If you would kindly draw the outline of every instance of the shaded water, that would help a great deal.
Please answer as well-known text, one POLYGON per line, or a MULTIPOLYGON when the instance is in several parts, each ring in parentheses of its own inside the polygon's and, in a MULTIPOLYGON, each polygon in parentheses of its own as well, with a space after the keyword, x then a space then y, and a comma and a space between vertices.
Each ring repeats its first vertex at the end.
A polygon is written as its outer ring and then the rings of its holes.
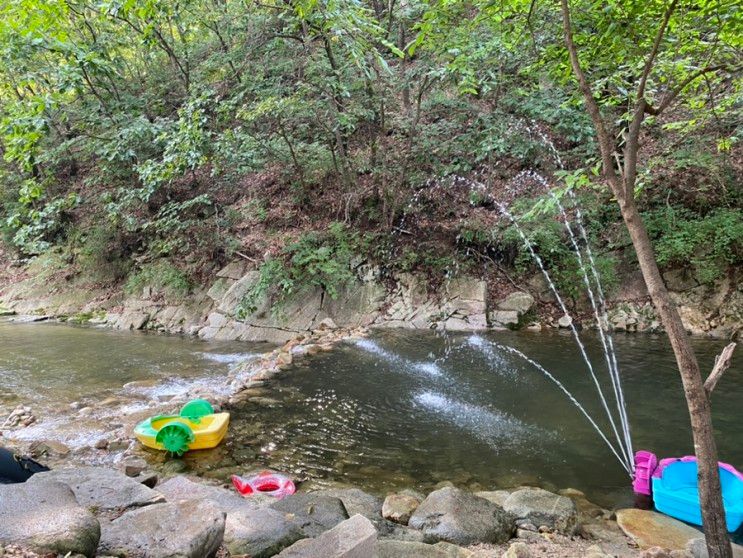
MULTIPOLYGON (((177 465, 198 474, 226 481, 230 474, 267 466, 289 472, 314 484, 349 483, 380 493, 403 486, 427 489, 447 479, 462 487, 489 489, 534 482, 549 488, 576 487, 607 507, 631 500, 628 477, 584 418, 548 379, 519 359, 489 344, 488 340, 515 347, 545 366, 597 417, 601 415, 594 388, 570 336, 561 332, 500 332, 481 335, 451 334, 447 339, 430 332, 377 332, 371 339, 340 345, 335 351, 317 355, 284 373, 271 389, 254 391, 256 398, 233 410, 230 432, 224 443, 214 450, 188 453, 177 465)), ((31 404, 44 426, 28 434, 53 437, 72 431, 81 437, 87 433, 51 420, 56 411, 74 401, 85 403, 110 395, 121 405, 147 409, 148 402, 184 392, 196 384, 219 390, 232 363, 267 346, 238 343, 208 343, 186 338, 47 324, 0 324, 0 410, 8 410, 19 403, 31 404)), ((627 335, 616 339, 635 445, 668 457, 693 451, 683 395, 671 352, 663 336, 627 335)), ((743 445, 740 441, 743 395, 743 376, 738 358, 712 397, 721 458, 743 468, 743 445)), ((704 370, 708 370, 722 343, 701 339, 693 341, 704 370)), ((597 363, 602 358, 599 338, 585 333, 586 348, 597 363)), ((142 451, 155 464, 166 460, 161 452, 142 451)))
MULTIPOLYGON (((316 484, 339 481, 364 486, 382 493, 405 485, 427 489, 444 479, 477 490, 531 483, 560 488, 571 486, 585 491, 598 502, 608 506, 631 499, 628 477, 584 418, 554 385, 523 361, 486 343, 489 339, 518 348, 553 372, 597 418, 600 414, 593 385, 569 335, 559 332, 499 332, 476 337, 452 334, 448 341, 432 333, 388 332, 317 357, 287 374, 270 397, 277 401, 250 402, 233 414, 232 434, 220 463, 238 467, 242 458, 258 459, 262 464, 312 479, 316 484)), ((665 456, 682 455, 693 451, 683 394, 670 349, 662 336, 636 335, 616 338, 635 445, 665 456)), ((739 467, 743 466, 743 445, 740 441, 743 395, 743 376, 740 367, 729 371, 713 401, 721 457, 739 467)), ((709 368, 721 343, 700 339, 694 343, 704 370, 709 368)), ((596 335, 584 335, 588 351, 600 363, 601 347, 596 335)), ((213 467, 195 454, 186 459, 196 469, 213 467)))

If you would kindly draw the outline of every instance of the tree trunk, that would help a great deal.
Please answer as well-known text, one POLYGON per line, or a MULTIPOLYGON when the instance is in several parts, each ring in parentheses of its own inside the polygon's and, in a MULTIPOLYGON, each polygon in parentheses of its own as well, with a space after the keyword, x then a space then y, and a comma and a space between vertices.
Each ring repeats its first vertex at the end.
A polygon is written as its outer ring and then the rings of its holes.
MULTIPOLYGON (((645 283, 653 303, 659 314, 675 355, 686 398, 698 464, 698 489, 704 529, 709 558, 732 558, 732 550, 726 527, 709 398, 705 389, 697 361, 680 317, 662 279, 648 234, 634 201, 637 159, 640 133, 646 111, 645 86, 671 14, 678 1, 673 0, 669 6, 647 59, 638 88, 636 104, 624 152, 624 163, 621 177, 614 166, 613 155, 615 151, 609 126, 604 119, 587 78, 581 66, 577 47, 573 39, 569 4, 569 0, 561 0, 564 38, 573 71, 578 81, 588 113, 593 122, 598 141, 604 175, 618 201, 623 218, 631 238, 645 283)), ((668 104, 673 100, 673 95, 667 98, 668 104)), ((683 87, 674 90, 680 92, 683 87)))
POLYGON ((674 352, 682 381, 691 423, 695 451, 698 461, 698 486, 706 542, 710 558, 732 558, 732 552, 725 522, 725 514, 722 500, 717 451, 712 422, 710 401, 705 390, 702 376, 688 336, 675 306, 662 279, 648 233, 630 194, 619 201, 621 212, 635 249, 642 274, 652 301, 659 314, 674 352))

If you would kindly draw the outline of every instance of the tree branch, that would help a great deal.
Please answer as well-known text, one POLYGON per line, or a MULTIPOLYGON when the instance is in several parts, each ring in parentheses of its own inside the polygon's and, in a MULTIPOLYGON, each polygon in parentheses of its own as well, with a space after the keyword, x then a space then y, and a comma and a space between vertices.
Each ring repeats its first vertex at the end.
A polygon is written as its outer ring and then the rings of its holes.
POLYGON ((646 61, 641 77, 637 93, 637 99, 639 100, 644 97, 647 81, 657 55, 659 48, 670 18, 676 7, 678 0, 672 0, 666 11, 662 22, 655 37, 652 49, 646 61))
MULTIPOLYGON (((589 114, 596 130, 604 172, 611 183, 615 182, 616 176, 612 156, 613 151, 612 138, 608 132, 600 112, 599 106, 595 99, 585 74, 581 67, 577 49, 573 36, 568 0, 561 0, 561 7, 563 23, 564 38, 573 71, 578 81, 589 114)), ((616 196, 622 192, 615 192, 616 196)))
MULTIPOLYGON (((648 103, 646 103, 645 112, 652 115, 660 115, 690 83, 701 76, 711 72, 727 68, 726 64, 706 67, 695 72, 689 76, 670 91, 657 107, 654 107, 648 103)), ((734 68, 729 71, 732 74, 739 72, 742 68, 734 68)))
POLYGON ((723 374, 728 368, 731 362, 733 352, 736 346, 736 342, 734 342, 727 345, 715 359, 715 363, 711 372, 704 383, 704 388, 707 395, 709 397, 723 374))

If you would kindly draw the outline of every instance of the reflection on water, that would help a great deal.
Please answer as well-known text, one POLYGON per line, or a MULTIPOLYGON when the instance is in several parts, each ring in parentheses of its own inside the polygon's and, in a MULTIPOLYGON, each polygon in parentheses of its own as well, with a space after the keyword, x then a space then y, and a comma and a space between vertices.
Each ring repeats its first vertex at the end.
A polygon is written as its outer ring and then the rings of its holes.
MULTIPOLYGON (((548 487, 577 487, 607 506, 631 499, 628 476, 587 422, 554 385, 520 359, 490 346, 486 352, 468 335, 452 335, 449 340, 433 333, 385 332, 316 357, 286 374, 270 397, 277 399, 270 405, 260 398, 233 412, 233 424, 222 461, 192 453, 185 458, 191 468, 220 477, 224 463, 245 468, 255 467, 255 462, 303 476, 317 484, 341 482, 365 486, 380 493, 411 484, 425 490, 446 479, 471 488, 489 488, 537 482, 548 487), (235 455, 251 457, 242 462, 235 455)), ((687 454, 693 450, 683 394, 670 349, 662 336, 628 335, 616 339, 636 448, 648 448, 663 456, 687 454)), ((498 332, 484 336, 525 352, 556 375, 608 432, 593 384, 570 337, 559 332, 498 332)), ((714 399, 715 419, 721 456, 735 465, 743 466, 739 407, 743 402, 743 376, 732 369, 714 399)), ((722 344, 704 339, 694 341, 703 369, 708 369, 722 344)), ((599 340, 589 333, 585 335, 588 350, 598 367, 603 361, 599 340)))
MULTIPOLYGON (((232 412, 231 428, 224 443, 213 450, 187 453, 180 462, 192 472, 226 481, 231 474, 268 466, 318 484, 349 483, 380 493, 407 486, 426 490, 445 479, 474 490, 537 483, 549 488, 576 487, 607 507, 630 501, 629 479, 582 415, 549 380, 518 358, 469 335, 404 332, 377 332, 372 339, 343 344, 335 351, 318 354, 286 372, 272 389, 253 390, 253 398, 232 412)), ((266 347, 241 343, 208 343, 186 338, 45 324, 0 324, 0 413, 21 402, 31 405, 43 421, 38 435, 48 436, 69 429, 68 443, 87 443, 111 424, 66 425, 53 415, 64 405, 115 396, 117 413, 124 416, 147 409, 152 400, 166 400, 200 386, 221 390, 231 364, 266 347)), ((628 335, 616 338, 635 446, 666 456, 689 454, 693 449, 683 394, 671 351, 662 336, 628 335)), ((608 431, 590 378, 569 336, 559 332, 496 332, 483 337, 519 349, 550 370, 608 431)), ((721 458, 743 469, 743 445, 740 441, 743 395, 741 360, 736 358, 712 398, 721 458)), ((709 369, 722 343, 695 339, 703 371, 709 369)), ((587 348, 596 363, 604 362, 598 338, 586 333, 587 348)), ((142 450, 155 465, 167 461, 163 453, 142 450)))

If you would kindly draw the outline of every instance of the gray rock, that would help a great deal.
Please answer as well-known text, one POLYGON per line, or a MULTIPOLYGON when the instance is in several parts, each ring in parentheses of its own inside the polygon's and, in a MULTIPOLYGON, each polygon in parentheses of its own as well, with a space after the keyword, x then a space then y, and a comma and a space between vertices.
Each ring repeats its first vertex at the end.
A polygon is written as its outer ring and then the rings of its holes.
POLYGON ((216 276, 220 278, 225 278, 235 280, 239 280, 243 275, 246 267, 245 262, 241 261, 235 261, 227 264, 226 266, 216 273, 216 276))
POLYGON ((334 488, 319 490, 314 493, 337 498, 341 500, 349 516, 360 514, 366 517, 374 522, 380 520, 382 515, 382 500, 357 488, 334 488))
POLYGON ((401 524, 406 525, 412 515, 421 503, 421 499, 409 494, 390 494, 384 501, 382 508, 382 514, 384 518, 401 524))
POLYGON ((509 547, 505 553, 504 553, 502 558, 532 558, 533 556, 527 544, 523 542, 513 542, 509 547))
POLYGON ((126 330, 138 330, 143 328, 147 323, 150 317, 148 313, 136 311, 125 311, 125 313, 121 315, 114 325, 114 328, 126 330))
POLYGON ((225 278, 218 278, 212 285, 209 289, 206 294, 209 298, 217 302, 221 300, 227 292, 231 285, 232 285, 233 281, 225 278))
MULTIPOLYGON (((708 558, 708 553, 705 540, 701 538, 695 538, 687 542, 685 550, 694 558, 708 558)), ((736 544, 732 544, 733 558, 743 558, 743 546, 736 544)))
POLYGON ((451 555, 444 549, 435 545, 427 544, 420 542, 401 541, 385 539, 377 541, 375 558, 451 558, 451 555))
POLYGON ((628 538, 615 522, 601 519, 596 519, 589 522, 582 523, 579 528, 579 533, 583 538, 596 540, 609 543, 624 544, 628 543, 628 538))
POLYGON ((420 505, 410 519, 409 525, 423 531, 426 542, 445 541, 460 545, 468 545, 481 542, 490 543, 507 542, 514 530, 514 517, 499 506, 485 499, 452 487, 445 487, 431 493, 420 505))
POLYGON ((284 513, 264 508, 269 504, 275 502, 273 498, 263 495, 257 495, 245 498, 232 491, 200 481, 195 482, 184 476, 178 476, 168 480, 157 487, 169 502, 180 502, 190 500, 208 502, 226 514, 224 542, 232 554, 247 554, 256 557, 271 556, 304 536, 296 523, 289 520, 284 513))
POLYGON ((421 531, 407 526, 398 524, 384 519, 382 524, 378 527, 378 534, 380 539, 386 539, 410 542, 424 542, 425 536, 421 531))
POLYGON ((577 518, 577 509, 575 503, 568 497, 555 494, 539 488, 524 488, 514 492, 503 502, 503 508, 517 518, 517 522, 527 522, 539 527, 545 526, 549 529, 562 533, 571 534, 576 526, 577 518))
POLYGON ((475 555, 473 552, 467 549, 454 544, 442 541, 434 544, 433 547, 440 550, 444 552, 448 558, 470 558, 475 555))
POLYGON ((348 518, 348 514, 341 500, 337 498, 314 493, 299 493, 287 497, 270 505, 271 508, 286 514, 291 514, 291 521, 300 528, 304 535, 308 537, 314 537, 334 527, 348 518))
POLYGON ((300 541, 281 552, 278 556, 284 558, 373 558, 378 535, 371 521, 358 513, 351 518, 343 521, 331 529, 321 534, 317 538, 300 541))
POLYGON ((69 487, 59 482, 38 482, 7 485, 0 485, 0 545, 11 544, 21 544, 37 552, 66 554, 70 553, 91 556, 95 553, 100 536, 99 522, 90 511, 79 505, 69 487))
POLYGON ((130 457, 123 461, 123 471, 126 476, 131 477, 137 477, 141 473, 147 468, 147 463, 144 459, 137 457, 130 457))
POLYGON ((502 507, 507 498, 511 495, 511 491, 507 490, 497 490, 493 491, 485 491, 475 492, 475 495, 490 501, 502 507))
POLYGON ((196 482, 185 476, 176 476, 164 482, 157 486, 157 491, 163 495, 167 501, 172 502, 187 500, 209 501, 228 514, 231 511, 257 508, 275 502, 273 498, 263 495, 256 495, 245 499, 233 490, 229 490, 222 487, 209 484, 200 479, 196 482))
POLYGON ((209 503, 194 501, 188 501, 178 504, 168 503, 156 504, 130 511, 110 522, 102 524, 99 554, 128 558, 207 558, 214 555, 222 543, 225 526, 225 514, 209 503))
POLYGON ((235 310, 246 294, 260 278, 259 272, 255 271, 249 271, 242 277, 229 287, 222 298, 219 305, 218 310, 223 313, 229 315, 233 315, 235 310))
POLYGON ((77 500, 81 505, 102 510, 118 509, 148 505, 164 501, 164 496, 120 472, 102 467, 81 466, 76 468, 59 469, 35 474, 26 482, 31 484, 52 481, 60 482, 70 487, 74 493, 77 500))
POLYGON ((535 303, 535 299, 530 294, 523 292, 514 292, 506 297, 506 298, 497 303, 497 309, 505 311, 514 311, 518 313, 518 315, 522 315, 529 311, 535 303))
POLYGON ((298 525, 294 522, 284 513, 268 508, 255 508, 227 512, 224 540, 225 545, 232 555, 244 554, 254 558, 266 558, 274 555, 304 537, 298 525))
POLYGON ((519 320, 519 315, 517 311, 512 311, 498 310, 490 313, 490 320, 493 325, 498 326, 505 326, 518 324, 519 320))
POLYGON ((564 315, 558 319, 558 326, 561 328, 568 328, 572 325, 573 321, 572 319, 573 318, 568 315, 564 315))

